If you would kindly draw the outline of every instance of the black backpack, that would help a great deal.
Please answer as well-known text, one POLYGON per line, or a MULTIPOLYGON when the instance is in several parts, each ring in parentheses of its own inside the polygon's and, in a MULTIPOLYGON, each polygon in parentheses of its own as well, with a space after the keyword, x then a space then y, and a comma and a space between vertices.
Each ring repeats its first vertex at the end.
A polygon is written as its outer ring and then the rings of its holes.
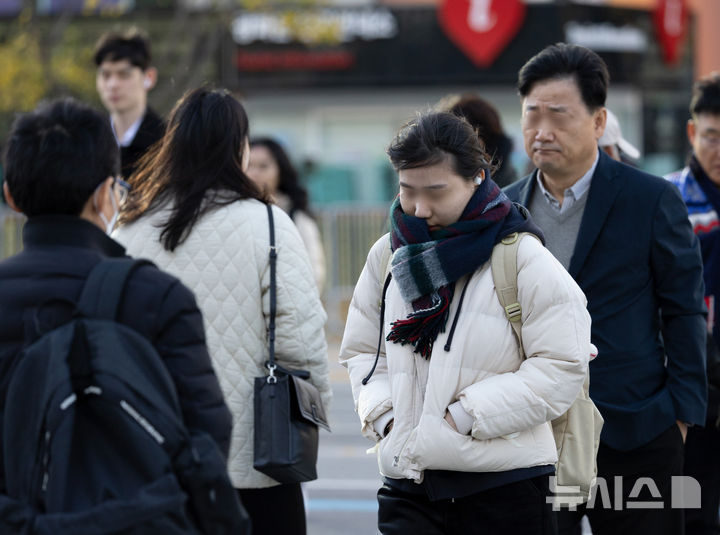
POLYGON ((7 494, 0 496, 0 533, 63 535, 142 534, 241 534, 250 532, 249 520, 227 475, 225 460, 216 443, 207 433, 186 430, 176 391, 167 369, 152 344, 138 332, 115 321, 125 282, 133 268, 145 262, 128 259, 104 260, 90 272, 72 320, 41 335, 19 357, 8 388, 3 423, 3 451, 7 494))

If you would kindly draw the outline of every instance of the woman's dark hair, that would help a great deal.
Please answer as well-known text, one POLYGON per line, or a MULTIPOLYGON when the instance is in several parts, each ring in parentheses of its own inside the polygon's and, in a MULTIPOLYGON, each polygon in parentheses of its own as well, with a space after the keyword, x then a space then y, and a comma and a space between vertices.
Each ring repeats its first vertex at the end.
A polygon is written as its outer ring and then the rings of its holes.
POLYGON ((527 61, 524 66, 520 69, 518 77, 518 90, 521 97, 526 97, 536 83, 552 79, 573 78, 581 94, 582 99, 588 110, 593 111, 605 105, 609 80, 609 74, 605 62, 593 51, 582 46, 559 43, 547 47, 527 61))
POLYGON ((69 98, 40 105, 35 111, 19 116, 14 123, 6 144, 4 159, 5 181, 18 208, 28 217, 46 214, 79 215, 96 188, 106 179, 119 174, 119 150, 108 119, 93 108, 69 98))
POLYGON ((692 97, 690 104, 690 112, 694 118, 701 114, 705 113, 713 115, 720 115, 720 72, 714 72, 694 83, 692 97))
POLYGON ((300 184, 298 172, 292 164, 287 154, 280 144, 272 138, 266 137, 252 139, 250 142, 250 147, 264 147, 270 152, 278 167, 279 175, 278 190, 288 196, 291 202, 290 213, 291 218, 297 210, 309 213, 309 209, 308 194, 305 188, 300 184))
POLYGON ((165 136, 140 160, 138 169, 129 179, 133 188, 129 201, 121 216, 121 222, 135 221, 147 210, 170 201, 172 205, 171 215, 162 227, 160 238, 165 248, 172 251, 187 238, 193 226, 202 215, 213 208, 249 198, 266 201, 251 179, 242 171, 242 160, 248 133, 248 118, 242 105, 226 90, 203 87, 186 92, 171 111, 165 136))
POLYGON ((388 147, 387 152, 396 171, 436 165, 446 160, 450 154, 454 171, 466 180, 472 180, 489 167, 489 159, 474 129, 465 119, 448 112, 428 112, 419 115, 413 120, 404 125, 388 147))
POLYGON ((503 165, 512 150, 512 140, 503 132, 500 115, 497 110, 491 103, 474 93, 465 93, 461 95, 451 95, 440 101, 436 107, 437 111, 446 111, 466 119, 475 130, 483 145, 485 151, 499 167, 503 165))

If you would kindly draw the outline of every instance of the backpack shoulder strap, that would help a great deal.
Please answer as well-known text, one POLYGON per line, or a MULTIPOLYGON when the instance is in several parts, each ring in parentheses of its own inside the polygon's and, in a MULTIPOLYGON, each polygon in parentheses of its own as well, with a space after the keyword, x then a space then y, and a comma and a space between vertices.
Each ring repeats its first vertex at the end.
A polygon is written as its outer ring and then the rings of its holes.
POLYGON ((497 295, 515 335, 521 354, 525 357, 522 341, 522 310, 518 300, 517 275, 517 253, 521 237, 527 233, 516 233, 507 236, 494 246, 491 256, 491 269, 497 295))
POLYGON ((381 283, 387 279, 387 277, 391 270, 392 251, 391 246, 390 236, 388 234, 388 238, 383 249, 381 257, 381 266, 383 270, 382 274, 381 283))
POLYGON ((77 307, 81 314, 87 317, 112 320, 116 318, 118 306, 122 298, 126 281, 133 270, 142 265, 153 265, 150 261, 130 258, 108 258, 102 260, 90 271, 83 288, 77 307))

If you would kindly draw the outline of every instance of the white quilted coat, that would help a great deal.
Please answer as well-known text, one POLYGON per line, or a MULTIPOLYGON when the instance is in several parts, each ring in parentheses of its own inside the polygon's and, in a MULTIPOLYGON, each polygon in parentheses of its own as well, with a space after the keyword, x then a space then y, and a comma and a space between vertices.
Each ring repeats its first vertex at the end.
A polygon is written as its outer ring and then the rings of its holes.
MULTIPOLYGON (((549 421, 566 411, 581 389, 591 352, 590 321, 583 293, 562 266, 535 238, 523 236, 518 251, 518 284, 523 324, 523 344, 528 358, 523 361, 509 323, 496 295, 489 262, 457 282, 446 331, 438 336, 429 361, 412 352, 411 346, 383 342, 378 366, 367 385, 360 383, 373 366, 379 332, 379 302, 384 276, 381 255, 388 238, 387 234, 373 246, 355 289, 341 347, 340 361, 348 368, 363 435, 379 442, 378 459, 381 474, 393 478, 405 478, 421 482, 425 468, 471 472, 495 472, 555 463, 558 457, 549 421), (455 431, 444 419, 447 408, 456 401, 472 419, 471 434, 464 435, 455 431), (464 285, 469 284, 449 352, 444 349, 464 285), (389 411, 393 410, 394 426, 385 439, 379 436, 389 411), (375 430, 374 421, 382 422, 375 430)), ((389 332, 392 321, 406 318, 412 307, 404 302, 394 280, 387 290, 384 332, 389 332)))
MULTIPOLYGON (((277 485, 276 481, 253 469, 253 382, 255 377, 267 374, 263 366, 268 357, 266 332, 269 312, 269 230, 266 206, 257 200, 243 200, 214 210, 206 214, 196 223, 187 239, 172 252, 166 251, 159 241, 159 225, 167 220, 168 210, 158 210, 116 230, 113 236, 126 247, 130 255, 150 259, 162 269, 176 276, 195 293, 204 318, 208 346, 227 404, 234 415, 234 423, 228 469, 235 488, 259 488, 277 485)), ((323 328, 327 317, 319 300, 312 270, 302 241, 295 226, 285 212, 273 206, 277 251, 277 289, 276 352, 278 363, 289 368, 310 370, 312 381, 321 392, 327 412, 331 399, 327 362, 327 349, 323 328)))

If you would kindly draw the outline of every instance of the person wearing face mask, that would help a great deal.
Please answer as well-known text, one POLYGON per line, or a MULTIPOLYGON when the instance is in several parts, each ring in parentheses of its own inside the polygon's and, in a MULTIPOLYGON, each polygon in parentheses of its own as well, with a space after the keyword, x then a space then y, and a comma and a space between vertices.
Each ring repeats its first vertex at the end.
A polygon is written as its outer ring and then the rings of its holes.
POLYGON ((391 230, 372 247, 353 294, 339 358, 348 369, 363 435, 378 443, 378 462, 384 484, 378 493, 378 524, 381 534, 553 534, 555 530, 550 484, 558 454, 549 422, 567 410, 580 392, 593 346, 590 341, 590 322, 583 293, 542 243, 542 231, 504 195, 489 176, 488 157, 469 122, 450 113, 423 114, 402 128, 387 151, 398 174, 400 192, 390 208, 391 230), (495 244, 522 231, 517 252, 517 292, 522 311, 522 337, 524 357, 495 290, 490 258, 495 244), (383 265, 383 251, 390 245, 392 253, 388 266, 383 265))
MULTIPOLYGON (((124 248, 108 236, 118 216, 119 209, 127 195, 127 184, 116 178, 119 173, 119 151, 109 124, 100 113, 70 98, 48 103, 17 119, 9 135, 4 157, 5 180, 3 188, 8 205, 28 218, 23 230, 23 251, 0 263, 0 422, 2 418, 9 381, 22 350, 32 340, 29 320, 41 306, 57 305, 53 315, 59 325, 72 317, 88 274, 103 259, 127 257, 124 248)), ((163 360, 176 387, 185 424, 188 428, 208 432, 226 457, 229 449, 232 417, 225 403, 206 348, 202 317, 192 294, 179 280, 150 265, 142 265, 133 270, 125 286, 116 321, 134 329, 149 341, 163 360)), ((5 475, 0 455, 0 495, 6 492, 5 475)), ((13 440, 3 433, 0 440, 13 440)))

